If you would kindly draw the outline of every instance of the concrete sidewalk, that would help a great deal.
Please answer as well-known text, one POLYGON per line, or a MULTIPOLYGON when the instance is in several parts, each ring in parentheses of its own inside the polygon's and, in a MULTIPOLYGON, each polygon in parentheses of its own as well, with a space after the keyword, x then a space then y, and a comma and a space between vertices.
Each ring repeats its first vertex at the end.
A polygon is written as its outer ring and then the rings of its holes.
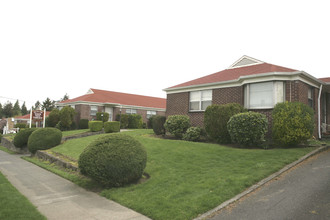
POLYGON ((149 219, 148 218, 132 210, 122 206, 112 201, 100 196, 95 193, 87 191, 71 182, 20 158, 20 155, 11 155, 0 150, 0 172, 5 175, 8 180, 24 195, 36 206, 38 210, 50 220, 55 219, 62 220, 71 219, 69 220, 78 219, 105 219, 122 220, 126 219, 139 220, 149 219))

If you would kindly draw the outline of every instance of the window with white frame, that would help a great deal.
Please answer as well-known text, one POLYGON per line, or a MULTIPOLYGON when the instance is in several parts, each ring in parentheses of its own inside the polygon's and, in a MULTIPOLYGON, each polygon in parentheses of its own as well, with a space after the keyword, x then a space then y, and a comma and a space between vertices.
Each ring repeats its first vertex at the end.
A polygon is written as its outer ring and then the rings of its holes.
POLYGON ((202 111, 206 110, 207 107, 212 104, 212 90, 204 90, 202 91, 196 91, 190 92, 189 103, 189 110, 192 111, 202 111))
POLYGON ((98 107, 96 106, 90 106, 90 115, 92 116, 96 116, 97 110, 98 112, 98 107))
POLYGON ((251 109, 256 109, 273 108, 277 103, 284 102, 284 83, 281 81, 273 81, 269 82, 255 83, 248 84, 245 86, 244 91, 244 104, 246 108, 251 109))
POLYGON ((135 109, 126 109, 126 114, 137 114, 137 110, 135 109))
POLYGON ((156 111, 147 111, 147 117, 148 119, 154 115, 156 115, 156 111))

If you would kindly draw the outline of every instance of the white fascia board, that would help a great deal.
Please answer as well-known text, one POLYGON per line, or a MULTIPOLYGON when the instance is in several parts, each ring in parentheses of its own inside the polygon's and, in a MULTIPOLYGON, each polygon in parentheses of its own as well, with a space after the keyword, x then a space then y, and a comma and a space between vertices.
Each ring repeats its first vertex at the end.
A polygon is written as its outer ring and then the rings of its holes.
POLYGON ((56 106, 78 105, 80 104, 82 105, 99 106, 107 106, 116 107, 129 108, 140 109, 147 110, 164 111, 164 113, 166 109, 162 108, 150 107, 139 106, 129 105, 123 105, 119 103, 102 103, 94 102, 80 101, 76 101, 74 102, 58 103, 60 104, 56 106))
POLYGON ((205 84, 189 86, 177 88, 163 89, 168 94, 172 94, 177 93, 194 91, 212 89, 224 88, 240 86, 245 85, 243 84, 262 82, 279 80, 277 81, 295 80, 299 80, 304 82, 310 85, 315 87, 319 87, 319 85, 324 83, 316 78, 302 71, 298 71, 294 72, 273 72, 246 76, 242 76, 235 80, 231 80, 222 82, 218 82, 205 84))

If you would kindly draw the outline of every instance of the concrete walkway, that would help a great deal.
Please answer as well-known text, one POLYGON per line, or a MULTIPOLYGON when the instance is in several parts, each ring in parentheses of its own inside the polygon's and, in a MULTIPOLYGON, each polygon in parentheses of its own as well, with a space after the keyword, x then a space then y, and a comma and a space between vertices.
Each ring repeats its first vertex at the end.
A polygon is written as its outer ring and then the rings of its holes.
POLYGON ((83 219, 103 219, 122 220, 126 219, 135 220, 143 220, 148 218, 132 210, 122 206, 112 201, 100 196, 95 193, 87 191, 71 182, 58 176, 35 165, 20 158, 20 155, 11 155, 0 150, 0 172, 5 175, 8 180, 24 195, 36 206, 38 210, 50 220, 83 219))
POLYGON ((215 214, 212 220, 222 220, 251 219, 255 220, 268 219, 275 220, 290 219, 313 220, 330 219, 330 149, 310 158, 287 172, 283 174, 259 189, 234 203, 215 214))

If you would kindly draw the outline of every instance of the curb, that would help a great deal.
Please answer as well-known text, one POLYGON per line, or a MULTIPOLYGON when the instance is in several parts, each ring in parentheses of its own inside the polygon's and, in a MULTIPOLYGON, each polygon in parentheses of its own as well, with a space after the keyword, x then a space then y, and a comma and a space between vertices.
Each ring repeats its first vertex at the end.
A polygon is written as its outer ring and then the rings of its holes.
POLYGON ((214 214, 220 210, 233 203, 237 201, 243 197, 259 188, 270 181, 274 179, 285 172, 302 162, 307 159, 330 148, 329 144, 328 146, 323 146, 309 153, 296 161, 292 162, 292 163, 287 165, 279 171, 269 176, 255 184, 250 187, 246 190, 232 198, 224 202, 215 208, 193 219, 194 220, 200 220, 207 219, 209 216, 214 214))

